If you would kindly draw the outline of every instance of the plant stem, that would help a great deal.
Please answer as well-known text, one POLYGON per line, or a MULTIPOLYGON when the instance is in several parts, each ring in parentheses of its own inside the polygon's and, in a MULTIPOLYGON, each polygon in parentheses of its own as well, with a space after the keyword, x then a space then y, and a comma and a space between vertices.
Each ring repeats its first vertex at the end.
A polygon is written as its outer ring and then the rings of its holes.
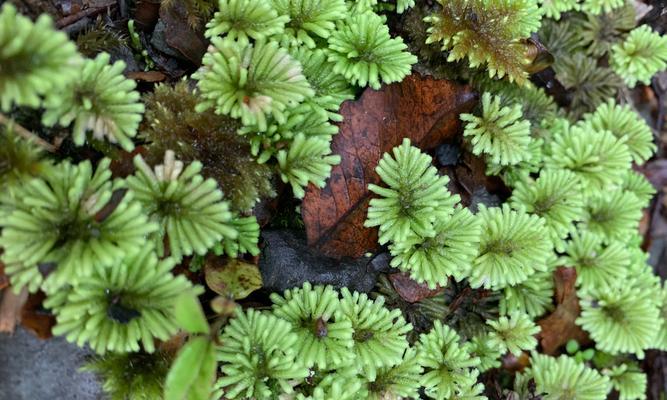
POLYGON ((27 140, 32 141, 46 150, 53 153, 57 151, 57 147, 41 138, 22 126, 6 116, 0 112, 0 124, 7 126, 11 125, 15 130, 18 134, 27 140))

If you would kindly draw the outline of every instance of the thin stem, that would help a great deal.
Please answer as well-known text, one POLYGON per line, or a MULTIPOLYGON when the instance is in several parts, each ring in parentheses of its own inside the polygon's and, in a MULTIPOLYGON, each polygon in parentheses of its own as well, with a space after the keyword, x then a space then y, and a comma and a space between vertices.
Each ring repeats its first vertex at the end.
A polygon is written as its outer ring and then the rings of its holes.
POLYGON ((32 141, 46 150, 53 153, 57 151, 57 147, 41 138, 22 126, 6 116, 0 112, 0 124, 7 126, 11 125, 15 130, 18 134, 27 140, 32 141))

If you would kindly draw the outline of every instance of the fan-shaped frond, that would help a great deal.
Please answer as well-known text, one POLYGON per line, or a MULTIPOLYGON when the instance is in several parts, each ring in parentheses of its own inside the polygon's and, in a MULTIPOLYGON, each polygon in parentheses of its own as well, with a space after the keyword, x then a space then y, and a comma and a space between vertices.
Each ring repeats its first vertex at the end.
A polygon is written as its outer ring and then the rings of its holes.
POLYGON ((537 353, 533 353, 531 357, 531 367, 527 375, 535 380, 536 393, 544 393, 548 398, 559 399, 570 398, 580 400, 605 400, 611 388, 609 379, 583 363, 578 362, 573 358, 563 355, 557 358, 537 353))
POLYGON ((165 234, 168 239, 169 254, 179 261, 183 256, 195 254, 203 255, 217 243, 224 239, 234 240, 239 235, 230 222, 232 215, 222 193, 213 179, 204 179, 200 174, 203 165, 196 160, 185 167, 183 162, 176 160, 173 151, 166 151, 163 164, 151 169, 140 155, 135 156, 134 163, 137 173, 127 178, 127 186, 144 206, 151 219, 157 223, 160 228, 154 238, 159 255, 165 254, 164 243, 165 234))
POLYGON ((241 119, 244 125, 258 125, 260 130, 267 130, 267 116, 271 116, 284 123, 286 107, 293 106, 314 94, 302 72, 301 65, 274 41, 261 41, 251 44, 246 40, 235 41, 229 38, 223 39, 215 37, 211 39, 211 45, 201 61, 203 65, 192 77, 197 80, 203 101, 197 107, 198 112, 213 107, 216 113, 227 115, 241 119))
POLYGON ((336 22, 342 20, 347 14, 347 8, 344 0, 270 0, 270 2, 280 15, 285 15, 290 18, 285 27, 285 37, 283 40, 292 45, 298 45, 303 44, 310 48, 316 47, 316 40, 327 39, 333 32, 336 27, 336 22))
POLYGON ((52 330, 55 335, 64 335, 68 341, 75 342, 80 346, 87 342, 96 352, 103 354, 107 351, 118 352, 139 352, 139 341, 146 352, 153 352, 155 348, 154 339, 165 341, 170 338, 178 329, 173 313, 174 301, 183 291, 191 290, 191 284, 183 275, 173 276, 170 271, 176 263, 174 259, 159 260, 151 246, 145 246, 140 250, 127 256, 118 264, 109 267, 95 266, 89 276, 70 288, 64 304, 54 308, 57 323, 52 330))
POLYGON ((501 99, 497 96, 493 96, 489 93, 484 93, 482 97, 482 115, 478 117, 471 114, 461 114, 460 119, 466 123, 464 133, 464 137, 469 137, 473 147, 473 153, 477 155, 484 153, 488 156, 492 163, 504 165, 515 164, 530 158, 529 147, 530 139, 530 122, 522 118, 522 107, 518 104, 508 107, 501 107, 501 99))
POLYGON ((616 240, 625 241, 637 231, 642 214, 643 203, 633 193, 619 190, 615 190, 607 193, 602 192, 596 195, 592 195, 585 206, 582 220, 580 226, 599 236, 607 243, 616 240))
POLYGON ((412 64, 417 63, 417 58, 406 51, 406 46, 400 37, 392 38, 389 33, 389 29, 384 23, 381 17, 371 12, 367 12, 351 16, 339 25, 329 38, 328 52, 330 61, 334 63, 334 72, 342 74, 350 83, 362 86, 369 86, 375 89, 379 89, 381 84, 401 81, 406 76, 410 73, 412 64))
POLYGON ((501 313, 505 314, 515 311, 527 314, 532 317, 538 317, 553 309, 554 285, 553 274, 550 270, 546 272, 537 272, 529 277, 527 280, 517 285, 509 286, 504 289, 504 294, 500 302, 500 309, 501 313))
POLYGON ((70 41, 65 33, 55 30, 51 18, 46 14, 40 15, 35 22, 24 16, 17 13, 15 6, 10 3, 5 3, 0 10, 0 109, 7 111, 14 105, 24 105, 36 108, 40 106, 40 97, 63 86, 67 83, 77 78, 81 58, 77 53, 76 45, 70 41))
POLYGON ((636 23, 635 18, 635 11, 632 3, 626 3, 625 5, 608 13, 598 15, 588 14, 585 20, 580 23, 578 27, 578 36, 586 47, 587 54, 596 57, 600 57, 608 53, 614 44, 623 40, 627 36, 627 32, 634 28, 636 23))
POLYGON ((140 101, 140 94, 135 91, 136 83, 124 77, 125 64, 122 60, 109 65, 110 56, 106 53, 101 53, 94 60, 86 59, 77 79, 69 81, 62 90, 48 94, 44 103, 45 111, 42 122, 49 127, 57 123, 63 126, 73 125, 72 133, 75 144, 83 145, 86 139, 86 132, 91 131, 94 138, 99 140, 106 139, 112 143, 117 143, 128 152, 135 148, 131 138, 135 136, 144 111, 144 106, 140 101))
POLYGON ((648 206, 656 192, 656 190, 648 179, 642 174, 633 170, 628 170, 620 188, 621 191, 631 192, 640 200, 644 207, 648 206))
POLYGON ((382 400, 394 398, 418 398, 421 385, 421 374, 423 370, 420 364, 420 360, 417 351, 413 348, 408 348, 399 363, 393 366, 380 368, 374 381, 367 380, 365 386, 360 393, 364 396, 356 397, 371 400, 382 400))
POLYGON ((615 72, 623 78, 626 84, 630 87, 634 87, 637 83, 649 84, 651 77, 659 71, 664 70, 667 66, 667 36, 661 35, 652 31, 648 25, 643 25, 632 30, 624 42, 614 45, 611 52, 611 65, 615 72))
POLYGON ((237 39, 246 40, 250 38, 257 40, 263 40, 275 35, 281 35, 284 31, 284 25, 289 21, 289 17, 285 15, 278 15, 278 12, 272 7, 270 3, 264 0, 218 0, 218 10, 214 15, 212 20, 207 23, 206 27, 205 36, 209 38, 220 35, 224 35, 232 39, 237 39))
POLYGON ((378 241, 382 244, 392 241, 398 243, 415 236, 422 237, 432 237, 436 233, 433 225, 436 220, 445 218, 454 212, 454 205, 459 199, 459 195, 451 195, 447 189, 448 177, 439 175, 437 169, 431 165, 431 157, 420 152, 418 148, 411 146, 409 139, 404 139, 401 145, 394 148, 392 154, 385 153, 375 169, 388 188, 370 184, 369 190, 382 197, 372 199, 369 204, 368 217, 364 225, 368 227, 379 226, 380 236, 378 241))
POLYGON ((504 352, 509 352, 518 357, 524 351, 530 351, 535 349, 537 345, 537 341, 535 335, 540 332, 540 327, 536 325, 528 314, 517 312, 511 312, 510 314, 501 316, 496 320, 488 320, 487 323, 492 329, 488 337, 489 345, 500 349, 504 352))
POLYGON ((603 373, 610 378, 611 384, 614 389, 619 392, 619 400, 642 400, 646 399, 647 383, 647 376, 637 365, 631 364, 619 364, 621 365, 614 366, 607 370, 603 370, 603 373))
POLYGON ((496 290, 521 283, 537 271, 547 270, 547 260, 553 248, 543 218, 512 210, 506 203, 501 207, 487 208, 482 205, 478 215, 482 222, 482 229, 479 256, 474 260, 471 275, 471 283, 476 286, 481 286, 496 290))

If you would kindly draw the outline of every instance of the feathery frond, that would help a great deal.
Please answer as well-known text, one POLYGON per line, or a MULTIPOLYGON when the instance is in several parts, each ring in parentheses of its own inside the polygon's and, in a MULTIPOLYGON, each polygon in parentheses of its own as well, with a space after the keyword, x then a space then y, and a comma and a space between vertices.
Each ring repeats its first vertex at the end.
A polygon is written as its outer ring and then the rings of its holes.
POLYGON ((331 154, 330 144, 329 140, 316 137, 307 137, 302 133, 298 133, 290 144, 288 150, 281 150, 277 153, 276 157, 283 182, 290 184, 294 193, 297 198, 302 198, 305 194, 304 188, 310 183, 321 188, 325 186, 325 182, 331 172, 332 167, 340 162, 340 156, 336 154, 331 154))
POLYGON ((232 215, 222 193, 213 179, 204 179, 200 174, 203 165, 196 160, 185 167, 183 162, 176 160, 173 151, 166 151, 163 164, 151 169, 140 155, 135 156, 134 162, 137 172, 126 180, 127 186, 144 206, 150 218, 158 224, 159 230, 154 236, 159 255, 165 254, 164 243, 165 234, 168 239, 169 254, 179 261, 183 256, 195 254, 203 255, 217 243, 223 239, 235 240, 238 234, 230 222, 232 215))
POLYGON ((285 36, 284 41, 291 45, 299 45, 304 44, 307 48, 312 48, 316 47, 316 40, 325 39, 329 38, 336 27, 336 22, 342 20, 347 15, 347 8, 344 0, 269 0, 273 7, 278 11, 279 15, 285 15, 290 18, 285 27, 285 36))
POLYGON ((490 346, 499 348, 503 353, 507 351, 518 357, 524 351, 530 351, 535 349, 537 345, 537 341, 534 336, 540 332, 540 327, 533 322, 530 316, 524 313, 516 312, 511 312, 507 315, 502 315, 496 320, 490 320, 486 322, 492 329, 488 337, 490 346))
POLYGON ((432 237, 436 233, 433 225, 436 220, 445 218, 454 212, 454 205, 459 199, 459 195, 451 195, 447 189, 448 177, 439 175, 437 169, 431 165, 431 157, 420 152, 418 148, 411 146, 409 139, 404 139, 401 145, 394 148, 392 154, 385 153, 375 169, 388 188, 369 183, 369 190, 382 197, 371 199, 368 210, 368 217, 365 223, 367 227, 379 226, 380 236, 378 241, 382 244, 389 242, 401 242, 413 236, 432 237))
POLYGON ((557 399, 570 398, 580 400, 605 400, 611 388, 608 378, 601 375, 595 370, 577 361, 573 358, 563 355, 557 358, 537 353, 533 353, 531 357, 531 367, 527 375, 535 380, 536 393, 542 393, 550 398, 557 399))
POLYGON ((267 130, 267 116, 272 116, 280 122, 285 122, 285 108, 293 106, 314 94, 302 72, 301 65, 274 41, 261 41, 251 44, 246 40, 237 41, 227 38, 213 37, 211 41, 211 45, 201 61, 203 65, 192 77, 197 80, 203 101, 197 107, 197 111, 203 111, 211 107, 218 113, 241 119, 244 125, 258 125, 260 130, 267 130))
POLYGON ((624 241, 636 232, 642 215, 643 204, 634 193, 619 190, 615 190, 607 193, 602 192, 591 196, 584 208, 584 213, 580 226, 601 237, 603 241, 608 243, 614 240, 624 241))
POLYGON ((477 215, 482 221, 482 229, 479 256, 474 260, 471 275, 471 284, 496 290, 521 283, 537 271, 543 271, 547 269, 547 261, 553 247, 543 219, 535 215, 530 215, 523 212, 512 210, 506 203, 501 207, 488 208, 482 205, 477 215))
POLYGON ((520 284, 509 286, 504 289, 504 294, 500 301, 499 305, 501 313, 506 314, 515 311, 525 313, 534 318, 541 316, 546 312, 553 309, 553 303, 554 287, 553 274, 550 270, 546 272, 537 272, 520 284))
POLYGON ((374 89, 380 89, 381 83, 390 83, 400 81, 410 73, 412 64, 417 63, 417 58, 406 51, 406 46, 400 37, 390 38, 389 29, 384 23, 381 17, 371 12, 367 12, 351 16, 338 26, 329 38, 328 52, 330 61, 334 63, 334 72, 342 74, 350 83, 362 86, 369 86, 374 89))
POLYGON ((103 354, 107 351, 118 352, 139 352, 139 341, 148 353, 155 351, 155 338, 164 341, 170 338, 178 329, 173 312, 174 301, 180 293, 191 289, 191 284, 183 275, 173 276, 170 272, 176 261, 170 258, 159 261, 152 246, 145 246, 138 251, 125 257, 122 262, 110 268, 96 265, 89 277, 70 287, 65 303, 54 308, 57 323, 52 330, 55 335, 64 335, 68 341, 75 342, 80 346, 87 342, 97 353, 103 354))
POLYGON ((614 366, 607 370, 603 370, 603 373, 610 378, 611 384, 614 389, 619 392, 619 400, 646 400, 647 382, 647 376, 636 364, 624 364, 626 363, 614 366))
POLYGON ((72 80, 76 79, 81 58, 77 53, 76 45, 70 41, 65 33, 55 30, 51 17, 46 14, 40 15, 35 22, 18 13, 14 5, 6 2, 0 10, 0 110, 7 111, 14 105, 38 108, 41 102, 40 96, 60 88, 72 80))
POLYGON ((522 119, 522 107, 518 104, 508 107, 501 107, 501 99, 497 96, 493 96, 487 92, 482 95, 482 115, 478 117, 472 114, 461 114, 460 119, 466 123, 464 133, 464 137, 472 137, 473 153, 477 155, 484 153, 489 157, 492 163, 503 165, 516 164, 523 160, 529 159, 530 155, 528 150, 530 139, 530 122, 522 119))
POLYGON ((264 0, 218 0, 218 10, 214 15, 212 20, 207 23, 206 27, 205 36, 209 38, 221 35, 234 39, 246 40, 250 38, 257 40, 263 40, 275 35, 283 34, 284 30, 284 25, 289 21, 289 17, 285 15, 278 15, 278 13, 270 4, 264 0))
POLYGON ((94 138, 99 140, 106 139, 112 143, 117 143, 127 152, 135 149, 131 138, 135 136, 144 111, 144 106, 140 101, 140 94, 135 91, 136 83, 122 75, 126 65, 122 60, 109 65, 110 57, 108 53, 100 53, 94 60, 86 59, 78 78, 67 83, 62 90, 50 92, 44 101, 45 112, 42 120, 45 125, 52 126, 57 123, 63 126, 68 126, 73 122, 72 133, 75 145, 83 145, 86 140, 86 132, 91 131, 94 138))
POLYGON ((613 46, 611 52, 611 65, 614 71, 623 78, 626 84, 632 88, 639 82, 648 85, 652 76, 667 67, 667 36, 653 32, 648 25, 643 25, 632 30, 624 42, 613 46))

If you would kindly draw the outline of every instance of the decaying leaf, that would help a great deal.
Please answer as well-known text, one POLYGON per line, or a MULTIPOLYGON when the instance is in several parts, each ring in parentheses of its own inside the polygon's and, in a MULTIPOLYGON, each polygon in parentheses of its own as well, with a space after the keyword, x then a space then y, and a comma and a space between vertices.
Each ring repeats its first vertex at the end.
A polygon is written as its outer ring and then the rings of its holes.
POLYGON ((439 287, 433 290, 428 288, 427 284, 423 283, 419 283, 410 278, 407 273, 394 273, 389 275, 389 278, 392 285, 401 298, 410 303, 414 303, 437 295, 443 292, 445 288, 439 287))
POLYGON ((590 342, 588 336, 575 322, 581 311, 575 289, 576 275, 576 270, 572 268, 559 267, 554 273, 557 307, 550 315, 538 322, 541 328, 541 332, 538 336, 540 343, 542 347, 543 353, 551 355, 555 354, 557 349, 572 339, 576 340, 578 343, 583 344, 590 342))
POLYGON ((220 295, 236 299, 242 299, 246 297, 254 291, 262 287, 262 278, 257 266, 243 261, 234 259, 226 261, 223 259, 215 257, 209 257, 205 262, 204 270, 206 283, 209 288, 220 295))
POLYGON ((31 332, 37 337, 41 339, 48 339, 53 336, 51 330, 56 321, 54 315, 43 307, 43 303, 45 295, 42 291, 29 295, 27 301, 23 306, 21 312, 21 326, 25 329, 31 332))
POLYGON ((17 323, 19 323, 21 319, 21 310, 28 298, 28 292, 25 287, 21 292, 17 294, 10 288, 2 291, 2 297, 0 303, 0 332, 9 333, 13 333, 17 323))
POLYGON ((301 207, 309 244, 331 258, 358 257, 377 248, 377 230, 362 227, 371 195, 367 188, 369 183, 379 184, 381 180, 374 170, 382 155, 401 143, 403 138, 409 137, 413 144, 424 150, 428 150, 456 136, 460 129, 459 113, 470 111, 475 105, 477 96, 470 87, 446 80, 439 80, 412 74, 399 83, 388 85, 378 91, 367 89, 358 101, 343 103, 340 112, 344 118, 332 143, 333 153, 341 155, 341 163, 333 168, 326 186, 322 189, 309 185, 301 207))

